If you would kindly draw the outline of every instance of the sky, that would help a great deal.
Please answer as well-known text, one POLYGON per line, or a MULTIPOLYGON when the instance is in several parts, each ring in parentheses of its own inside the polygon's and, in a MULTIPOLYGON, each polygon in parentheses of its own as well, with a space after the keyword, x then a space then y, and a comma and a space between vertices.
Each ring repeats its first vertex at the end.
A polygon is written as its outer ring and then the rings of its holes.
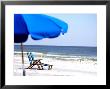
POLYGON ((42 40, 34 40, 29 36, 27 41, 23 44, 26 45, 49 45, 64 46, 97 46, 97 15, 95 14, 45 14, 48 15, 55 17, 64 21, 68 24, 68 29, 67 33, 63 34, 65 35, 60 35, 59 37, 51 39, 46 38, 42 40))

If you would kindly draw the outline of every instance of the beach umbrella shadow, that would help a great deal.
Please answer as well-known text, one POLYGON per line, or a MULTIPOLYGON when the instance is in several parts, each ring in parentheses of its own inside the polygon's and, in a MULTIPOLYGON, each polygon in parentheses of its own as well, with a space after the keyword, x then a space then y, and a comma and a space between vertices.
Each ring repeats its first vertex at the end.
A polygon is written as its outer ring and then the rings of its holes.
POLYGON ((64 36, 64 33, 66 33, 68 28, 68 24, 65 22, 61 20, 51 16, 43 14, 14 14, 14 43, 21 43, 22 60, 22 62, 23 76, 27 75, 25 73, 24 63, 23 50, 23 43, 28 39, 28 35, 31 35, 31 38, 34 40, 42 40, 44 38, 55 38, 59 36, 60 36, 61 32, 64 36))

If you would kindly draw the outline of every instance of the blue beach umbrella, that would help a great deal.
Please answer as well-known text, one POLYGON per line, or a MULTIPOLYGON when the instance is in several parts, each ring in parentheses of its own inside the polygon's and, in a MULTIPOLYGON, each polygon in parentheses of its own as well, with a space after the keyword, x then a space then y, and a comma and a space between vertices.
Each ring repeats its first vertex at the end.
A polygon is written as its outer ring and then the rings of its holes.
POLYGON ((14 14, 14 43, 21 43, 22 57, 23 72, 23 76, 25 76, 24 62, 23 55, 23 47, 22 43, 26 41, 28 39, 28 35, 31 35, 31 38, 35 40, 42 40, 44 38, 54 38, 58 37, 62 32, 63 36, 65 32, 66 34, 68 27, 67 23, 65 23, 65 22, 54 17, 42 14, 14 14))

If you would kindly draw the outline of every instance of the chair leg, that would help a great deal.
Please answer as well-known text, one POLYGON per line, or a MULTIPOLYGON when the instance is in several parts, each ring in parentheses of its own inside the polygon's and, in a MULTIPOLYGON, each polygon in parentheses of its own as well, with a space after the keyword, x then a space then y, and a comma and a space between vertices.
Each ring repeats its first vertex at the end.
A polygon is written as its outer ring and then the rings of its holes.
POLYGON ((41 68, 43 71, 43 66, 41 64, 41 68))
POLYGON ((41 68, 39 67, 41 66, 37 65, 38 66, 38 70, 41 68))
POLYGON ((49 69, 48 67, 49 70, 53 68, 51 67, 54 65, 49 65, 49 69))

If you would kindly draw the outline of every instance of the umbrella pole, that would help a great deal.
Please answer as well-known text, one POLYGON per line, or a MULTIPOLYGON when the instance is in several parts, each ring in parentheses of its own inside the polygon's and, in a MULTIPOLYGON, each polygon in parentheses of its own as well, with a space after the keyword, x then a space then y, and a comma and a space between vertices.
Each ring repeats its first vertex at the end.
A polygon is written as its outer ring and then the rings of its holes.
POLYGON ((27 75, 26 74, 24 66, 24 61, 23 50, 23 43, 21 43, 21 47, 22 57, 22 66, 23 72, 23 76, 27 75))

